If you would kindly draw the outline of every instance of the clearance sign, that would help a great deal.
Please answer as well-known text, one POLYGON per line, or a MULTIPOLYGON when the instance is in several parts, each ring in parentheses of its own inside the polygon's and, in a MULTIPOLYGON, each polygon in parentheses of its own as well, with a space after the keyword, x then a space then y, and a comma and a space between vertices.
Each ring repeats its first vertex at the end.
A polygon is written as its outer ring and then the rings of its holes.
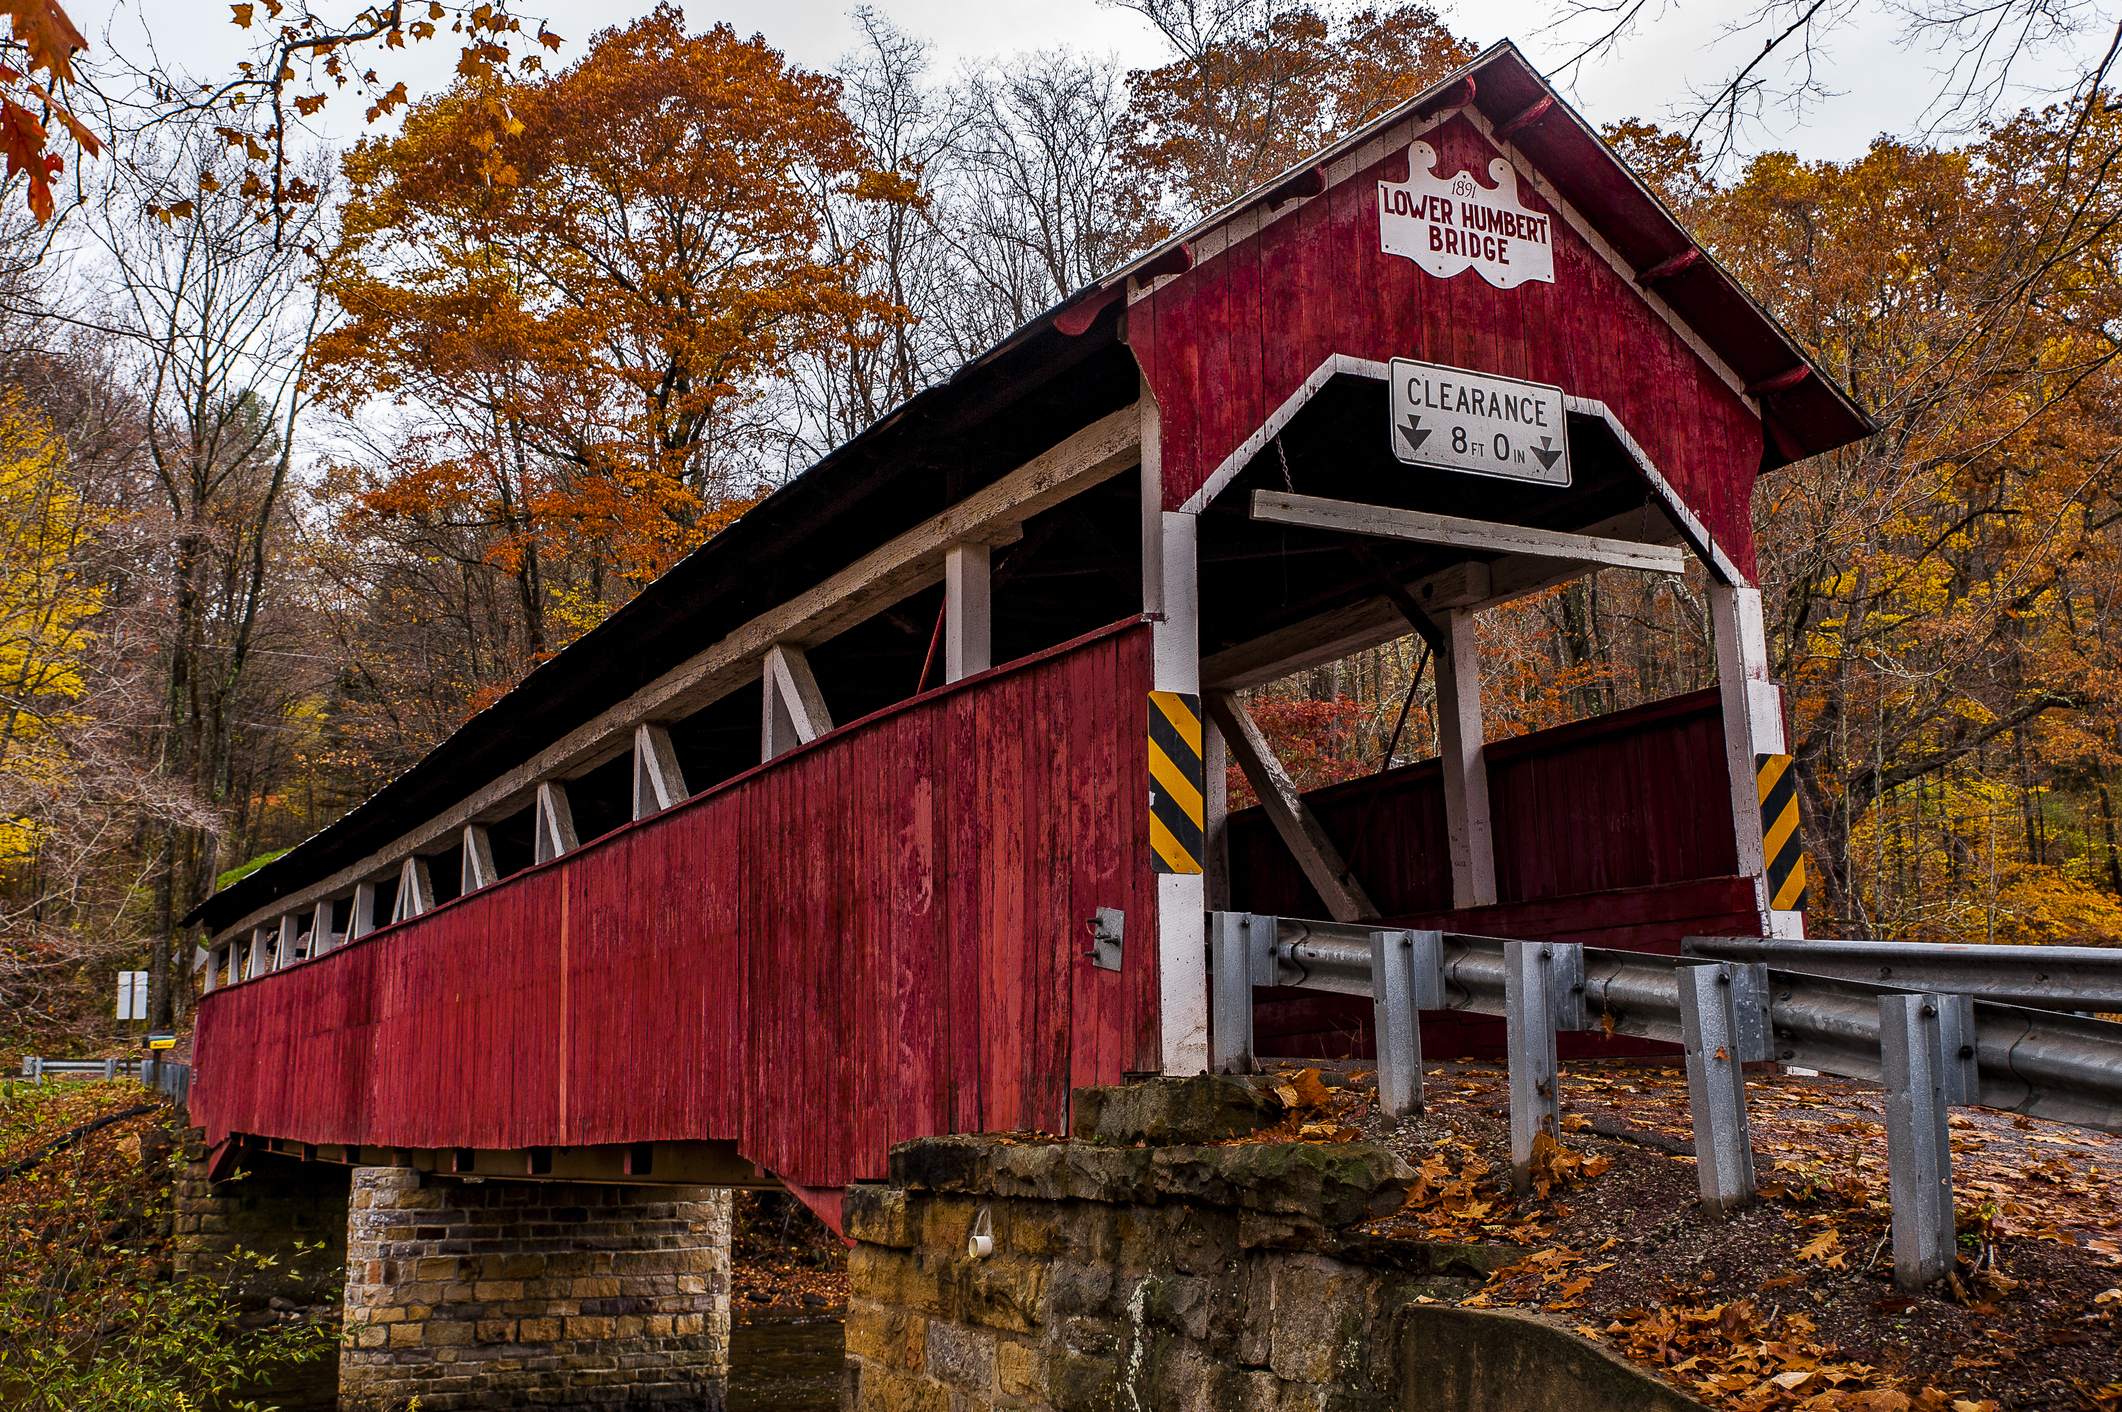
POLYGON ((1409 149, 1409 180, 1404 183, 1379 182, 1379 211, 1383 251, 1407 257, 1434 276, 1447 279, 1471 268, 1494 287, 1507 289, 1528 281, 1555 283, 1551 216, 1525 209, 1518 201, 1517 175, 1509 162, 1499 157, 1488 164, 1492 186, 1485 186, 1465 169, 1448 179, 1435 176, 1437 153, 1428 143, 1418 140, 1409 149))

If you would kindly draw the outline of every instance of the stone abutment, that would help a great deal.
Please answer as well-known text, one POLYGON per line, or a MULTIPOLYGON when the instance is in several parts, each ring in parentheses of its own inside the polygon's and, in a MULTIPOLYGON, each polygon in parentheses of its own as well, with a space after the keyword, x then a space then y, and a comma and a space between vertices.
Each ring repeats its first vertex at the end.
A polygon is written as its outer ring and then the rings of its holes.
POLYGON ((471 1412, 532 1407, 720 1412, 726 1403, 730 1340, 730 1191, 714 1188, 467 1179, 398 1167, 344 1167, 269 1153, 247 1154, 227 1180, 208 1182, 205 1149, 194 1142, 176 1200, 177 1263, 188 1269, 225 1273, 248 1309, 324 1317, 339 1304, 345 1330, 338 1375, 340 1412, 471 1412), (230 1256, 237 1246, 275 1257, 263 1274, 230 1256))

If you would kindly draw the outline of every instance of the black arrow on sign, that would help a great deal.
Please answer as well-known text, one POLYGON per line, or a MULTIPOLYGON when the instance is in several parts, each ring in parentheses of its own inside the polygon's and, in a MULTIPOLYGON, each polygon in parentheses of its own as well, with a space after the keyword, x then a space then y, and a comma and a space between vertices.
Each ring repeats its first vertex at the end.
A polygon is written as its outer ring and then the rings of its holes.
POLYGON ((1551 438, 1542 436, 1540 448, 1529 448, 1531 452, 1540 462, 1544 469, 1551 469, 1564 453, 1564 447, 1551 447, 1551 438))
POLYGON ((1406 424, 1398 429, 1407 443, 1411 453, 1419 451, 1420 447, 1432 435, 1432 430, 1421 428, 1419 417, 1411 414, 1406 424))

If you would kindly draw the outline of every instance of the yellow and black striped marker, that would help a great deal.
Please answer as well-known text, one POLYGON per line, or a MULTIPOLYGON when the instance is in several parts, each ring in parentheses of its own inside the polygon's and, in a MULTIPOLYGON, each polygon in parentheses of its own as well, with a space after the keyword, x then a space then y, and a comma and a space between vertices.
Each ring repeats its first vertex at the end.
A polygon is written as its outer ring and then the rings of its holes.
POLYGON ((1199 874, 1203 872, 1204 837, 1203 734, 1200 696, 1192 694, 1155 691, 1149 693, 1148 728, 1150 831, 1154 871, 1175 874, 1199 874))
POLYGON ((1806 906, 1806 876, 1799 822, 1794 757, 1783 754, 1756 755, 1757 779, 1771 909, 1804 911, 1806 906))

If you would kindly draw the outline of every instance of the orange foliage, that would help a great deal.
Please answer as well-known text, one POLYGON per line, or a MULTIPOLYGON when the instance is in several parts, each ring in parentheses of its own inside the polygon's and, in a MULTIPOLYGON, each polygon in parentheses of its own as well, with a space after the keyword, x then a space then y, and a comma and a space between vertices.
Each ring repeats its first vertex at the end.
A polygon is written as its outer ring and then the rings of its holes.
POLYGON ((79 147, 93 157, 101 151, 98 139, 59 99, 73 80, 72 55, 87 48, 87 42, 55 0, 7 0, 5 8, 11 23, 11 36, 0 44, 0 149, 6 153, 6 179, 25 178, 27 207, 40 224, 48 220, 55 209, 51 181, 64 170, 64 159, 51 148, 50 125, 55 122, 67 129, 79 147), (35 75, 45 73, 49 86, 35 75))
MULTIPOLYGON (((341 90, 368 101, 364 120, 372 125, 408 103, 406 82, 391 82, 368 62, 373 55, 436 39, 444 22, 460 43, 456 72, 461 81, 489 85, 507 79, 511 63, 524 76, 542 71, 544 51, 557 50, 564 41, 540 21, 529 34, 504 0, 452 4, 385 0, 343 15, 327 0, 243 0, 229 5, 231 24, 260 35, 251 60, 237 62, 235 75, 188 106, 226 120, 213 131, 231 148, 242 151, 250 166, 239 193, 283 218, 290 207, 315 201, 321 193, 313 184, 289 170, 289 128, 321 111, 341 90)), ((197 213, 192 200, 147 208, 166 224, 197 213)), ((499 176, 498 164, 485 172, 490 180, 499 176)), ((190 86, 164 79, 172 89, 190 86)))
POLYGON ((692 36, 668 4, 628 26, 599 33, 583 61, 547 79, 469 79, 410 113, 402 137, 364 142, 345 160, 352 193, 325 286, 349 317, 317 346, 314 363, 327 395, 350 412, 380 392, 425 418, 391 464, 341 476, 358 533, 402 534, 438 524, 479 529, 483 562, 522 580, 533 654, 547 649, 539 563, 595 563, 593 601, 572 613, 581 627, 733 519, 758 493, 745 464, 745 412, 797 354, 825 349, 875 303, 852 291, 847 269, 820 259, 816 186, 855 190, 869 174, 832 80, 789 67, 762 39, 741 39, 726 25, 692 36))
MULTIPOLYGON (((1308 790, 1359 777, 1376 769, 1376 760, 1363 758, 1369 711, 1365 703, 1352 698, 1315 700, 1263 694, 1249 701, 1247 708, 1299 790, 1308 790)), ((1235 811, 1259 802, 1235 763, 1227 771, 1228 806, 1235 811)))
MULTIPOLYGON (((1277 12, 1252 32, 1223 36, 1174 63, 1129 75, 1131 109, 1124 127, 1126 161, 1150 194, 1175 198, 1197 210, 1213 209, 1256 186, 1471 60, 1476 47, 1452 34, 1428 7, 1410 5, 1386 11, 1366 9, 1335 23, 1330 12, 1302 6, 1277 12)), ((1185 48, 1188 36, 1165 24, 1166 32, 1185 48)), ((1139 7, 1157 20, 1157 5, 1151 0, 1139 7)))

